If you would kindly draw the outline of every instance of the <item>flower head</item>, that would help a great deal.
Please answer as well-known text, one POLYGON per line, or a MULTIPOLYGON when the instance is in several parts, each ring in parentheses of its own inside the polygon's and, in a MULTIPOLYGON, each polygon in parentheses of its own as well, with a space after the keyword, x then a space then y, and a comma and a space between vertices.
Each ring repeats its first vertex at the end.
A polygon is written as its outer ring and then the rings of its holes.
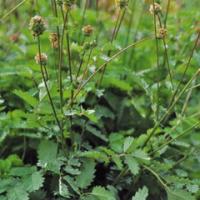
POLYGON ((82 30, 85 36, 89 36, 93 33, 94 29, 91 25, 87 25, 83 27, 82 30))
POLYGON ((163 28, 160 28, 158 31, 158 36, 157 37, 158 39, 162 39, 166 37, 167 35, 167 29, 163 28))
POLYGON ((59 43, 58 34, 56 33, 50 33, 49 38, 52 48, 58 49, 57 48, 59 47, 59 43))
POLYGON ((37 16, 35 16, 32 18, 31 18, 29 26, 29 28, 32 32, 33 36, 35 36, 35 37, 40 35, 44 32, 46 28, 46 24, 44 20, 41 16, 35 15, 37 16))
POLYGON ((160 4, 156 3, 152 4, 151 3, 149 10, 149 11, 153 16, 155 14, 156 15, 162 11, 162 8, 160 4))
POLYGON ((47 63, 48 58, 46 54, 44 53, 39 54, 39 53, 35 56, 35 60, 37 64, 46 65, 47 63))

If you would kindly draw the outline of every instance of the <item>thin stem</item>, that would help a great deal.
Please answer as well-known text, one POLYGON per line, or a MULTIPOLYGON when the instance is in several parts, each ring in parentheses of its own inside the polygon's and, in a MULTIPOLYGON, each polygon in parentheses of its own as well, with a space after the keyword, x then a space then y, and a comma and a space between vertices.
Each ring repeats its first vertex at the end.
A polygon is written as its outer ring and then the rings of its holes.
POLYGON ((85 55, 86 53, 85 49, 83 52, 83 53, 79 66, 76 76, 76 81, 78 77, 83 64, 85 55))
POLYGON ((187 129, 183 132, 175 137, 169 140, 159 147, 152 152, 150 153, 153 154, 157 152, 170 144, 179 138, 185 136, 186 135, 195 128, 200 125, 200 122, 195 123, 194 125, 187 129))
MULTIPOLYGON (((170 69, 169 60, 168 52, 165 38, 163 37, 162 39, 164 47, 164 55, 165 53, 164 61, 164 65, 166 60, 167 64, 168 72, 169 73, 171 85, 173 90, 174 88, 172 74, 170 69)), ((160 27, 161 29, 162 27, 162 22, 159 14, 157 15, 160 27)))
MULTIPOLYGON (((154 15, 153 13, 154 23, 154 32, 155 36, 156 48, 156 56, 157 68, 159 72, 159 70, 159 47, 157 35, 157 31, 156 18, 156 13, 154 12, 153 11, 154 15)), ((158 121, 159 115, 159 108, 160 110, 159 103, 159 99, 160 93, 159 95, 160 85, 158 80, 157 85, 157 90, 156 105, 156 118, 158 121)), ((153 8, 155 12, 155 0, 151 0, 153 1, 153 8)))
POLYGON ((171 0, 168 0, 167 7, 166 15, 164 21, 164 26, 166 29, 167 25, 167 21, 170 8, 171 0))
POLYGON ((156 178, 161 184, 164 188, 165 190, 170 191, 169 187, 166 185, 162 179, 159 174, 158 174, 152 169, 147 166, 143 165, 143 167, 155 176, 156 178))
POLYGON ((85 0, 85 3, 82 16, 82 22, 81 20, 79 35, 81 32, 82 26, 83 26, 85 21, 85 17, 88 5, 89 1, 87 0, 85 0))
POLYGON ((62 114, 63 112, 63 91, 62 76, 62 71, 63 57, 63 53, 64 37, 65 31, 67 20, 67 15, 65 15, 63 24, 63 28, 61 37, 60 46, 59 64, 59 85, 60 101, 60 107, 62 114))
POLYGON ((92 54, 93 48, 91 48, 89 54, 87 61, 86 66, 83 72, 82 78, 80 82, 81 84, 82 82, 86 76, 87 75, 89 62, 92 54))
MULTIPOLYGON (((56 31, 58 39, 58 58, 59 56, 58 61, 61 56, 61 52, 60 49, 61 51, 60 44, 60 32, 59 27, 60 26, 56 25, 56 31)), ((56 0, 51 0, 52 4, 52 11, 55 17, 58 18, 58 12, 57 7, 56 0)), ((56 68, 56 74, 58 85, 59 83, 59 70, 58 68, 58 72, 56 68)), ((56 57, 56 53, 54 50, 54 55, 55 53, 54 57, 56 57)), ((55 61, 55 65, 57 69, 57 64, 55 61)), ((59 67, 59 62, 58 65, 59 67)), ((56 58, 55 60, 57 60, 56 58)))
MULTIPOLYGON (((43 68, 44 67, 40 61, 40 64, 41 72, 43 80, 47 93, 50 103, 50 104, 52 108, 53 113, 56 120, 57 124, 59 127, 61 132, 62 132, 62 128, 60 124, 59 120, 57 116, 56 110, 51 96, 47 83, 45 78, 45 74, 43 68)), ((38 41, 38 49, 40 58, 41 60, 41 51, 40 42, 40 38, 39 36, 37 37, 38 41)))
MULTIPOLYGON (((186 111, 188 103, 189 103, 190 98, 192 94, 193 88, 191 88, 188 93, 186 98, 181 112, 181 116, 183 116, 186 111)), ((193 87, 195 84, 196 80, 195 78, 192 84, 193 87)))
POLYGON ((24 0, 19 3, 13 8, 4 15, 3 16, 0 20, 1 23, 1 20, 3 20, 7 17, 17 9, 24 3, 28 0, 24 0))
MULTIPOLYGON (((111 44, 112 44, 115 38, 116 38, 123 20, 125 12, 125 8, 123 13, 121 9, 119 13, 118 14, 118 15, 115 25, 113 32, 112 31, 111 44)), ((105 65, 103 69, 102 68, 102 73, 98 84, 99 86, 102 82, 105 72, 107 66, 105 65)), ((107 56, 109 57, 111 53, 111 50, 109 50, 107 56)))
POLYGON ((128 167, 125 167, 115 179, 114 178, 113 184, 114 186, 119 182, 121 178, 125 176, 128 172, 129 171, 128 167))
POLYGON ((108 60, 97 69, 93 74, 89 76, 87 80, 78 88, 74 95, 74 99, 76 98, 81 91, 94 76, 99 72, 109 63, 117 57, 127 51, 128 49, 139 45, 145 41, 152 39, 152 37, 149 37, 142 39, 134 43, 129 45, 118 52, 114 55, 108 60))
POLYGON ((198 42, 200 38, 200 32, 199 32, 195 41, 195 43, 192 49, 189 59, 187 63, 184 71, 180 81, 179 82, 179 83, 175 91, 174 90, 174 94, 173 94, 169 105, 170 107, 173 102, 175 97, 179 90, 181 86, 181 84, 185 77, 188 69, 189 67, 193 56, 196 48, 198 44, 198 42))
POLYGON ((69 72, 71 84, 73 84, 72 68, 71 58, 70 43, 69 37, 69 33, 68 32, 66 33, 67 47, 68 60, 69 68, 69 72))
POLYGON ((151 132, 144 143, 143 147, 145 147, 149 141, 154 135, 157 129, 160 125, 165 119, 172 111, 174 107, 184 93, 190 85, 195 78, 197 77, 200 72, 200 70, 197 70, 197 71, 194 75, 188 82, 179 94, 172 104, 168 109, 164 115, 162 116, 160 120, 158 120, 158 121, 153 128, 151 132))
MULTIPOLYGON (((73 94, 74 92, 73 87, 73 83, 72 68, 72 62, 71 58, 70 43, 69 34, 68 29, 66 34, 67 48, 67 54, 68 58, 69 72, 70 80, 72 88, 71 91, 71 101, 70 99, 71 103, 71 110, 73 106, 73 94)), ((69 12, 67 12, 66 16, 68 16, 69 12)), ((71 123, 72 125, 72 121, 71 121, 72 119, 70 118, 71 123)), ((67 28, 67 23, 66 26, 67 28)))
POLYGON ((116 30, 114 38, 116 41, 118 34, 119 30, 121 26, 123 20, 126 12, 126 10, 124 7, 121 18, 120 19, 119 24, 116 30))
MULTIPOLYGON (((132 4, 131 13, 129 20, 128 25, 127 35, 125 41, 125 45, 126 47, 129 42, 131 32, 132 24, 133 26, 134 13, 134 9, 136 2, 136 0, 134 0, 132 4)), ((124 56, 124 64, 126 60, 126 53, 124 56)))

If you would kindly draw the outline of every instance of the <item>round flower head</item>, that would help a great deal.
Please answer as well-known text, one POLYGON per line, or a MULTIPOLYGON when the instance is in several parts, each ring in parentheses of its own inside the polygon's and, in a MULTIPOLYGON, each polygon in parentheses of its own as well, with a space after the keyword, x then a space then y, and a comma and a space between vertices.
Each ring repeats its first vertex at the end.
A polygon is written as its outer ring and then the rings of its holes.
POLYGON ((94 29, 91 25, 87 25, 83 27, 82 30, 85 36, 89 36, 93 33, 94 29))
POLYGON ((156 15, 162 11, 162 8, 160 4, 156 3, 152 4, 151 3, 149 10, 149 11, 152 15, 155 14, 156 15))
POLYGON ((50 33, 49 38, 52 48, 56 48, 55 49, 59 47, 59 43, 58 34, 56 33, 50 33))
POLYGON ((158 36, 157 37, 158 39, 162 39, 166 37, 167 33, 167 30, 164 28, 160 28, 158 31, 158 36))
POLYGON ((31 18, 29 26, 29 28, 32 32, 33 36, 37 37, 38 36, 42 34, 45 30, 46 29, 46 25, 44 19, 40 16, 37 15, 35 16, 32 18, 31 18))
POLYGON ((48 58, 46 54, 44 53, 39 54, 39 53, 35 56, 35 60, 37 64, 46 65, 47 63, 48 58))
POLYGON ((119 9, 122 9, 128 6, 128 1, 126 0, 115 0, 117 5, 121 8, 119 9))

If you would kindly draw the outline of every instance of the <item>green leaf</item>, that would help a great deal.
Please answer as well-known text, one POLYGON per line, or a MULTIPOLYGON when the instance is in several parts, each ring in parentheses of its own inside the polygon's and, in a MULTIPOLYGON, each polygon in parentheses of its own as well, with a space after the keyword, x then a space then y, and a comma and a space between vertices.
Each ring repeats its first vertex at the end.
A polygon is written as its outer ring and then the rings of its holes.
POLYGON ((99 186, 95 186, 97 187, 94 187, 91 194, 95 196, 95 198, 96 196, 98 200, 115 200, 115 196, 114 198, 113 193, 107 190, 103 187, 99 186))
POLYGON ((59 181, 59 193, 62 197, 69 198, 69 193, 68 186, 61 181, 61 178, 59 181))
POLYGON ((125 161, 129 168, 129 169, 133 175, 137 175, 139 172, 139 168, 140 170, 139 165, 136 159, 129 155, 128 154, 125 158, 125 161))
POLYGON ((38 148, 38 163, 39 165, 47 170, 54 171, 52 172, 59 173, 60 166, 61 164, 57 158, 57 153, 58 145, 52 141, 46 140, 42 140, 38 148))
POLYGON ((183 190, 169 190, 171 191, 167 191, 168 200, 196 200, 196 198, 189 193, 183 190))
POLYGON ((20 186, 16 186, 12 188, 8 191, 7 198, 10 200, 28 200, 29 198, 28 199, 28 194, 24 188, 20 186))
POLYGON ((147 153, 140 149, 137 150, 132 154, 139 162, 144 163, 149 163, 150 159, 150 158, 147 154, 147 153))
POLYGON ((28 166, 30 167, 15 167, 11 169, 9 175, 19 177, 23 177, 29 175, 30 175, 36 171, 36 167, 32 167, 28 166))
POLYGON ((83 165, 81 169, 81 174, 77 176, 76 180, 77 186, 81 188, 82 189, 87 188, 92 182, 94 178, 95 168, 95 162, 92 160, 86 159, 83 163, 83 165))
POLYGON ((119 88, 120 90, 128 92, 132 90, 132 86, 126 81, 121 80, 118 78, 108 76, 110 77, 107 77, 105 76, 104 78, 103 85, 107 87, 113 86, 119 88))
POLYGON ((95 136, 100 139, 106 142, 108 141, 107 137, 104 135, 103 135, 101 131, 94 127, 90 125, 86 125, 86 130, 88 131, 95 136))
POLYGON ((22 99, 27 103, 33 107, 36 107, 34 106, 38 105, 38 100, 32 96, 27 92, 26 92, 19 90, 15 90, 14 93, 15 94, 22 99))
POLYGON ((124 144, 124 150, 125 154, 127 152, 129 152, 129 150, 132 145, 134 141, 134 138, 132 137, 127 137, 126 139, 125 137, 124 144))
POLYGON ((111 149, 118 153, 121 153, 123 151, 124 137, 122 134, 123 133, 112 133, 111 135, 110 133, 109 140, 109 141, 111 149))
POLYGON ((138 190, 135 195, 135 196, 132 197, 132 200, 146 200, 148 196, 148 189, 145 185, 143 188, 138 190))
POLYGON ((25 189, 26 187, 26 191, 31 192, 38 190, 43 186, 44 179, 41 173, 42 172, 37 171, 35 172, 23 180, 22 180, 24 187, 25 189))
POLYGON ((73 178, 70 176, 66 176, 62 178, 67 181, 67 182, 74 192, 75 192, 80 195, 79 189, 74 179, 75 178, 73 178))
POLYGON ((87 151, 80 153, 81 158, 82 157, 89 158, 101 161, 107 163, 109 163, 109 159, 107 155, 106 154, 102 152, 96 151, 92 150, 94 151, 87 151))

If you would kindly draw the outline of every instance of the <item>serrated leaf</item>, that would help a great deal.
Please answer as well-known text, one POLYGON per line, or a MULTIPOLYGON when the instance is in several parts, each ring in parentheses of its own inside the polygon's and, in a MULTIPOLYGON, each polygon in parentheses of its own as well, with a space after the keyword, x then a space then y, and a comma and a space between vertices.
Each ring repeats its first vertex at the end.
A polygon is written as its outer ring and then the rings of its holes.
POLYGON ((124 144, 124 148, 123 148, 125 153, 128 152, 130 148, 134 141, 134 138, 132 137, 127 137, 126 139, 125 137, 124 144))
POLYGON ((94 178, 95 168, 95 162, 92 160, 86 159, 83 163, 81 170, 81 171, 80 175, 77 176, 76 181, 77 185, 82 189, 84 189, 88 187, 92 182, 94 178))
POLYGON ((47 170, 54 171, 52 172, 59 173, 60 167, 61 164, 57 158, 57 151, 58 145, 52 141, 44 140, 40 143, 40 144, 38 148, 38 163, 39 165, 47 170))
POLYGON ((23 180, 22 181, 23 187, 26 188, 26 191, 31 192, 38 190, 43 186, 44 179, 41 173, 42 172, 37 171, 35 172, 23 180))
POLYGON ((128 166, 129 169, 133 175, 137 175, 139 172, 139 168, 140 170, 139 165, 136 159, 129 155, 128 154, 125 158, 125 162, 128 166))
POLYGON ((100 147, 101 150, 104 151, 107 155, 111 157, 113 162, 115 163, 119 170, 121 170, 123 168, 123 164, 121 158, 120 160, 120 156, 113 151, 105 147, 100 147))
POLYGON ((75 178, 73 178, 69 176, 66 176, 62 178, 67 181, 67 182, 74 192, 75 192, 80 195, 79 189, 74 179, 75 178))
POLYGON ((9 175, 19 177, 23 177, 29 175, 30 175, 36 171, 36 167, 35 166, 33 167, 16 167, 11 169, 9 175))
POLYGON ((146 200, 148 196, 148 189, 145 185, 143 188, 138 190, 135 195, 135 196, 132 197, 132 200, 146 200))
POLYGON ((137 150, 132 154, 139 162, 144 163, 149 163, 150 159, 150 158, 147 154, 147 153, 140 149, 137 150))
POLYGON ((196 198, 189 193, 183 190, 169 190, 171 191, 167 191, 168 200, 196 200, 196 198))
POLYGON ((62 182, 60 177, 59 182, 59 193, 62 197, 69 198, 69 191, 67 185, 62 182))
POLYGON ((95 186, 97 187, 94 187, 91 194, 96 197, 97 197, 98 200, 115 200, 115 196, 114 198, 113 193, 107 190, 103 187, 99 186, 95 186))
POLYGON ((111 135, 110 133, 109 140, 109 141, 111 149, 118 153, 122 153, 123 149, 124 137, 121 133, 112 133, 111 135))
POLYGON ((7 196, 7 198, 10 200, 28 200, 29 198, 28 199, 28 194, 24 188, 20 186, 17 186, 12 188, 8 191, 7 196))

